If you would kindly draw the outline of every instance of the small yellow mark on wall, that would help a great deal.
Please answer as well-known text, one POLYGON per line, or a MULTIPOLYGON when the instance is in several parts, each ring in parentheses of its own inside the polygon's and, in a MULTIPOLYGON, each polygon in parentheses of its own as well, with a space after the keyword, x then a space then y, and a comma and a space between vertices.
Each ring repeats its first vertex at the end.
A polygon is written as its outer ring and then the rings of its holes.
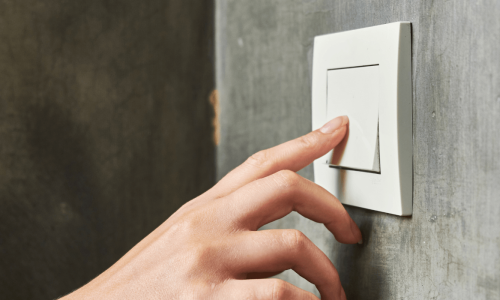
POLYGON ((213 90, 209 98, 210 103, 213 107, 214 111, 214 117, 212 121, 213 131, 213 140, 215 145, 218 145, 220 140, 220 126, 219 117, 220 113, 219 100, 219 94, 217 90, 213 90))

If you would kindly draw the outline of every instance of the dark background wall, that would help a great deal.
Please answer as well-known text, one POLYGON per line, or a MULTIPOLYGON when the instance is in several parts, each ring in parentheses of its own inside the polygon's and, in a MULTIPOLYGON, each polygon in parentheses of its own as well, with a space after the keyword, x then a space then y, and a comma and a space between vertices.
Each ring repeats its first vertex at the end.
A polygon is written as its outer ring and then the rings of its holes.
MULTIPOLYGON (((405 218, 351 207, 347 210, 363 230, 365 242, 362 246, 341 245, 320 225, 293 214, 267 227, 294 228, 301 230, 327 254, 338 268, 348 299, 500 299, 500 27, 500 0, 464 0, 444 1, 410 0, 216 0, 217 86, 220 94, 221 112, 221 140, 217 154, 218 177, 222 176, 255 152, 307 133, 311 128, 311 67, 314 36, 399 21, 412 21, 414 194, 413 217, 405 218)), ((292 272, 287 272, 279 276, 313 292, 313 286, 292 272)), ((308 179, 313 179, 312 166, 300 172, 308 179)))
POLYGON ((209 103, 209 95, 214 86, 213 49, 213 5, 211 1, 176 0, 103 0, 70 1, 0 0, 0 299, 53 299, 81 286, 107 268, 185 202, 209 188, 215 181, 215 156, 211 121, 213 110, 209 103))

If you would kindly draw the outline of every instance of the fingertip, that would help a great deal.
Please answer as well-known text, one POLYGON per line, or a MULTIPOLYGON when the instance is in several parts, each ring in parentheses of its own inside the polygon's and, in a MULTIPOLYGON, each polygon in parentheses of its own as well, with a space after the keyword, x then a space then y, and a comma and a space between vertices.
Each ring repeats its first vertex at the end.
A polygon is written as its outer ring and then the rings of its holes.
POLYGON ((348 130, 347 125, 343 125, 334 132, 334 137, 340 137, 340 141, 339 142, 344 138, 348 130))
POLYGON ((325 134, 329 134, 334 133, 343 127, 348 124, 349 120, 347 116, 343 115, 345 116, 340 116, 335 118, 331 120, 325 124, 318 130, 321 132, 325 134))
MULTIPOLYGON (((328 143, 328 148, 336 148, 340 149, 334 153, 343 153, 343 149, 345 148, 346 140, 346 136, 348 133, 348 126, 341 126, 341 127, 337 129, 334 133, 328 136, 328 140, 327 145, 328 143)), ((336 158, 331 158, 334 159, 336 158)))
POLYGON ((344 126, 348 124, 349 123, 349 119, 347 115, 343 115, 345 116, 342 116, 343 120, 342 126, 344 126))
POLYGON ((354 238, 355 243, 361 244, 363 243, 362 236, 361 232, 359 228, 352 218, 351 219, 351 223, 350 225, 352 234, 354 238))

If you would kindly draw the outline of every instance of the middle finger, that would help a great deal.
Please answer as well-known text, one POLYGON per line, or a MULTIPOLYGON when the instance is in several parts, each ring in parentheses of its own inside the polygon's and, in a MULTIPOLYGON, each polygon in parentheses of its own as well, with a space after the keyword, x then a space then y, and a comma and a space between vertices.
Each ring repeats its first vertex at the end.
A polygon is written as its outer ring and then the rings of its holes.
POLYGON ((316 222, 323 223, 339 242, 352 244, 360 242, 362 237, 359 229, 338 199, 323 188, 293 172, 285 170, 247 184, 230 195, 219 200, 224 207, 221 211, 240 227, 250 230, 256 230, 264 225, 287 215, 292 211, 296 211, 300 214, 316 222))

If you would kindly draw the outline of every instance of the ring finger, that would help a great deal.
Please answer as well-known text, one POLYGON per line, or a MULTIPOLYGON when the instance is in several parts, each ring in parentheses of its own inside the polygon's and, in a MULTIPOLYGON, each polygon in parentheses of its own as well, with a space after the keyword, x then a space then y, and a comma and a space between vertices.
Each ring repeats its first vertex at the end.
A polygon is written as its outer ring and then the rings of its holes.
POLYGON ((287 229, 289 230, 278 230, 250 231, 244 232, 238 235, 233 239, 234 245, 232 249, 235 253, 229 256, 235 258, 231 265, 235 272, 243 278, 247 273, 272 272, 276 272, 291 269, 310 282, 315 284, 322 296, 322 299, 340 299, 343 292, 338 273, 334 266, 325 254, 307 238, 304 234, 297 230, 287 229))

